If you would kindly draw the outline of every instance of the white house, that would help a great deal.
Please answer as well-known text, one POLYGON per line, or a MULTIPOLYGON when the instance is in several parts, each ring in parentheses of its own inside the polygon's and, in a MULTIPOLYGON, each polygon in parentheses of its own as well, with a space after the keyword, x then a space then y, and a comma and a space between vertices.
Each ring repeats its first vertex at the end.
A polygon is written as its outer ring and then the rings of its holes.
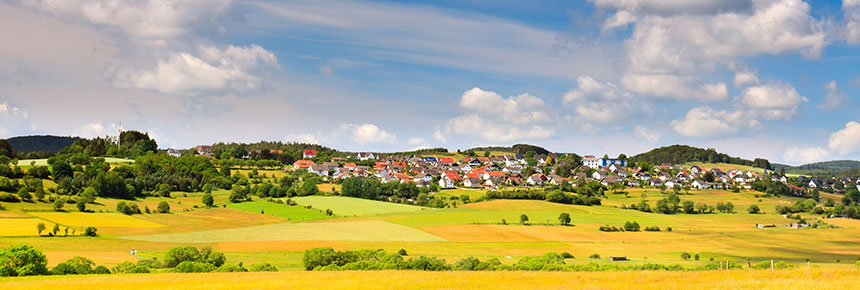
POLYGON ((697 189, 706 189, 711 188, 712 184, 704 181, 696 180, 691 183, 691 187, 697 189))
POLYGON ((308 172, 310 172, 316 174, 320 176, 329 176, 329 172, 328 168, 318 164, 311 164, 308 168, 308 172))
POLYGON ((182 154, 181 153, 179 150, 172 149, 168 149, 167 152, 168 155, 175 157, 181 157, 182 154))
POLYGON ((468 177, 463 180, 463 185, 466 187, 475 188, 480 187, 482 186, 482 182, 478 179, 473 177, 468 177))
POLYGON ((362 161, 371 160, 376 159, 376 157, 373 153, 367 152, 361 152, 359 153, 358 154, 358 159, 362 161))
POLYGON ((448 176, 443 176, 440 180, 439 182, 439 186, 442 188, 450 189, 455 187, 455 182, 453 179, 446 177, 448 176))
POLYGON ((596 169, 600 167, 600 164, 599 159, 592 155, 587 155, 582 158, 582 163, 584 166, 596 169))

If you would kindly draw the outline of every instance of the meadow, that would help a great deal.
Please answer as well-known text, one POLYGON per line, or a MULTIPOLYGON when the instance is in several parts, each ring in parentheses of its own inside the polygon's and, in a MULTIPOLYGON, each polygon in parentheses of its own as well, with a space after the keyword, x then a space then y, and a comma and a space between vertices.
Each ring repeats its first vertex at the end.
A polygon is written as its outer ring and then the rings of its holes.
POLYGON ((365 271, 317 272, 233 273, 159 274, 131 275, 83 276, 0 278, 0 287, 7 289, 148 289, 161 288, 184 289, 426 289, 626 289, 757 289, 769 290, 796 289, 854 289, 860 282, 860 269, 795 269, 791 270, 751 270, 683 272, 649 271, 595 272, 432 272, 410 271, 365 271))
POLYGON ((330 218, 329 216, 318 210, 308 209, 301 206, 291 206, 283 204, 259 200, 257 201, 229 204, 228 208, 242 211, 250 213, 256 213, 276 216, 291 221, 307 221, 330 218))
POLYGON ((410 205, 400 204, 355 198, 339 196, 306 196, 302 197, 291 198, 300 205, 311 206, 316 209, 331 209, 336 215, 343 216, 353 216, 374 215, 405 212, 427 210, 431 210, 427 208, 410 205))

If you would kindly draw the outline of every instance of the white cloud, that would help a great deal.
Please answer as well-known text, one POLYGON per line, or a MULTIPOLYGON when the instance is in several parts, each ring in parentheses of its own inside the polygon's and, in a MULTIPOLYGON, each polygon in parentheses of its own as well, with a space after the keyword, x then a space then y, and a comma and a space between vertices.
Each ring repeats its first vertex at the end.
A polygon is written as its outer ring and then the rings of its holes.
POLYGON ((435 140, 440 142, 445 143, 447 140, 446 136, 442 133, 441 127, 437 127, 434 131, 432 136, 435 140))
POLYGON ((325 76, 330 77, 334 74, 333 70, 330 66, 324 65, 323 65, 318 68, 321 73, 325 76))
POLYGON ((818 105, 817 108, 821 110, 831 110, 839 107, 847 101, 848 99, 844 92, 839 89, 835 80, 830 81, 823 86, 827 93, 824 99, 824 102, 818 105))
POLYGON ((746 9, 751 6, 751 0, 700 0, 696 1, 680 0, 588 0, 598 6, 596 7, 654 14, 688 14, 713 13, 746 9))
POLYGON ((28 118, 28 112, 16 106, 10 105, 6 101, 0 103, 0 117, 9 117, 17 119, 21 118, 23 119, 28 118))
POLYGON ((600 83, 588 75, 577 78, 577 87, 567 92, 563 98, 563 104, 573 108, 573 118, 585 128, 590 130, 595 129, 600 125, 615 124, 627 122, 628 119, 619 117, 622 116, 645 115, 650 113, 650 107, 642 103, 628 91, 611 82, 600 83))
POLYGON ((467 113, 450 119, 434 133, 434 138, 443 143, 446 139, 445 135, 451 133, 494 142, 508 142, 517 140, 542 139, 554 135, 555 131, 545 126, 555 119, 548 111, 546 103, 540 98, 527 94, 522 94, 505 98, 497 93, 490 91, 485 91, 476 87, 463 93, 458 103, 467 113))
POLYGON ((829 148, 832 152, 844 155, 854 153, 860 153, 860 122, 853 121, 846 123, 845 128, 830 135, 829 140, 829 148))
POLYGON ((629 91, 641 94, 664 98, 685 99, 689 99, 703 101, 713 101, 724 100, 728 98, 728 93, 724 83, 702 84, 692 76, 683 77, 672 74, 640 74, 636 73, 624 75, 621 81, 629 91))
POLYGON ((321 133, 317 132, 319 133, 314 134, 310 133, 296 134, 289 134, 285 136, 285 140, 289 142, 295 142, 313 144, 320 144, 319 140, 322 138, 321 133))
POLYGON ((648 127, 640 125, 637 125, 634 129, 634 135, 638 138, 645 140, 649 143, 655 143, 659 141, 663 134, 657 130, 652 129, 648 127))
POLYGON ((232 45, 223 50, 215 47, 200 46, 200 56, 196 57, 188 53, 172 53, 168 59, 158 61, 157 65, 153 69, 130 70, 121 71, 114 83, 117 87, 155 90, 165 94, 188 95, 198 95, 203 93, 222 92, 233 92, 243 94, 256 92, 262 89, 263 83, 259 77, 253 74, 256 70, 268 67, 278 67, 277 60, 274 54, 256 45, 252 45, 245 47, 237 47, 232 45))
POLYGON ((603 31, 608 31, 617 28, 626 26, 631 23, 635 22, 637 17, 633 14, 628 11, 624 10, 620 10, 604 21, 603 31))
POLYGON ((829 152, 821 147, 810 147, 806 148, 790 147, 785 151, 784 155, 784 159, 789 162, 796 164, 805 164, 822 161, 826 160, 829 156, 829 152))
POLYGON ((742 115, 738 112, 716 111, 709 107, 704 106, 694 108, 688 111, 684 118, 672 121, 670 125, 676 133, 687 137, 706 138, 722 136, 732 134, 738 131, 743 122, 742 115))
POLYGON ((76 135, 81 137, 90 138, 109 135, 108 133, 115 135, 116 131, 108 131, 106 127, 101 123, 89 123, 79 128, 75 133, 76 135))
POLYGON ((843 0, 843 4, 842 7, 844 16, 843 17, 846 21, 844 29, 844 36, 846 40, 849 44, 856 44, 860 43, 860 1, 856 0, 843 0))
POLYGON ((362 124, 341 124, 340 129, 350 134, 351 140, 359 144, 382 143, 392 144, 396 142, 396 136, 385 131, 373 124, 366 123, 362 124))
POLYGON ((746 85, 753 85, 759 83, 759 79, 756 73, 749 71, 745 70, 741 71, 735 73, 734 80, 734 85, 737 89, 746 85))
POLYGON ((519 140, 526 140, 543 139, 555 135, 555 131, 540 125, 520 126, 489 120, 474 114, 456 117, 451 119, 446 124, 444 128, 448 131, 458 134, 475 137, 479 137, 484 140, 496 142, 509 142, 519 140))
POLYGON ((807 98, 800 96, 793 86, 787 83, 770 83, 762 85, 749 87, 744 90, 740 97, 741 102, 752 109, 753 114, 770 120, 790 120, 797 113, 798 107, 801 102, 808 102, 807 98))
POLYGON ((65 0, 61 1, 41 0, 34 1, 20 1, 25 6, 54 15, 63 19, 86 22, 99 26, 114 27, 133 37, 154 40, 164 40, 185 35, 202 26, 214 26, 216 19, 231 7, 233 0, 154 0, 139 1, 131 0, 113 0, 109 1, 89 0, 65 0))

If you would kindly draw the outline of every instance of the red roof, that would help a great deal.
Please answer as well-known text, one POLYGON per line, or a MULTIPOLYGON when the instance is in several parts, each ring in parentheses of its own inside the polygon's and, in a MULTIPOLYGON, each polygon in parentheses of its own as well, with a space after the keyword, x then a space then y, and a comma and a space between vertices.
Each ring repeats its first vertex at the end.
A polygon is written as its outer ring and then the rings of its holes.
POLYGON ((439 162, 446 163, 454 163, 454 159, 450 157, 440 157, 439 160, 439 162))
POLYGON ((789 188, 795 190, 803 190, 802 188, 794 185, 788 185, 789 188))
POLYGON ((309 160, 299 160, 294 163, 294 166, 301 168, 306 168, 313 164, 315 164, 313 161, 309 160))
POLYGON ((272 149, 271 148, 270 153, 275 154, 275 153, 280 154, 284 153, 283 152, 282 150, 278 150, 272 149))
POLYGON ((358 166, 354 163, 344 163, 343 167, 356 167, 358 166))
POLYGON ((390 164, 394 165, 398 165, 402 167, 406 167, 406 163, 404 162, 393 162, 390 164))
POLYGON ((309 150, 304 150, 304 155, 315 155, 317 154, 316 150, 307 149, 309 150))
POLYGON ((448 179, 459 180, 457 181, 461 180, 461 176, 455 173, 448 172, 447 174, 446 172, 446 177, 450 178, 448 179))
POLYGON ((486 171, 485 174, 489 174, 491 178, 492 177, 503 177, 505 176, 504 172, 496 171, 486 171))
POLYGON ((375 162, 374 167, 386 167, 388 164, 384 162, 375 162))
POLYGON ((479 179, 480 178, 478 174, 473 172, 474 173, 468 173, 467 172, 466 177, 477 178, 479 179))

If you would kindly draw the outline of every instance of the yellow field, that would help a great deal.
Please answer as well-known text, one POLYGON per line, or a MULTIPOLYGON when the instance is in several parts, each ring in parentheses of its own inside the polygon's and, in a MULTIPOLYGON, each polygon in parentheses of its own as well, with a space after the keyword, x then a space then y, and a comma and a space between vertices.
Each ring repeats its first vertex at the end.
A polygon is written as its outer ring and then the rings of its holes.
POLYGON ((59 224, 70 226, 81 226, 86 227, 90 226, 99 227, 119 227, 134 228, 161 227, 162 225, 121 214, 115 213, 90 213, 72 212, 68 213, 56 212, 32 212, 28 214, 59 224))
POLYGON ((42 220, 33 218, 0 218, 0 236, 34 236, 38 235, 37 226, 40 223, 45 223, 48 231, 51 229, 52 225, 42 220))
POLYGON ((793 270, 752 270, 685 272, 622 271, 618 272, 433 272, 407 271, 294 272, 254 273, 158 274, 130 275, 79 276, 10 278, 0 279, 0 289, 153 289, 157 288, 186 289, 631 289, 821 289, 855 289, 860 281, 860 269, 798 269, 793 270))

